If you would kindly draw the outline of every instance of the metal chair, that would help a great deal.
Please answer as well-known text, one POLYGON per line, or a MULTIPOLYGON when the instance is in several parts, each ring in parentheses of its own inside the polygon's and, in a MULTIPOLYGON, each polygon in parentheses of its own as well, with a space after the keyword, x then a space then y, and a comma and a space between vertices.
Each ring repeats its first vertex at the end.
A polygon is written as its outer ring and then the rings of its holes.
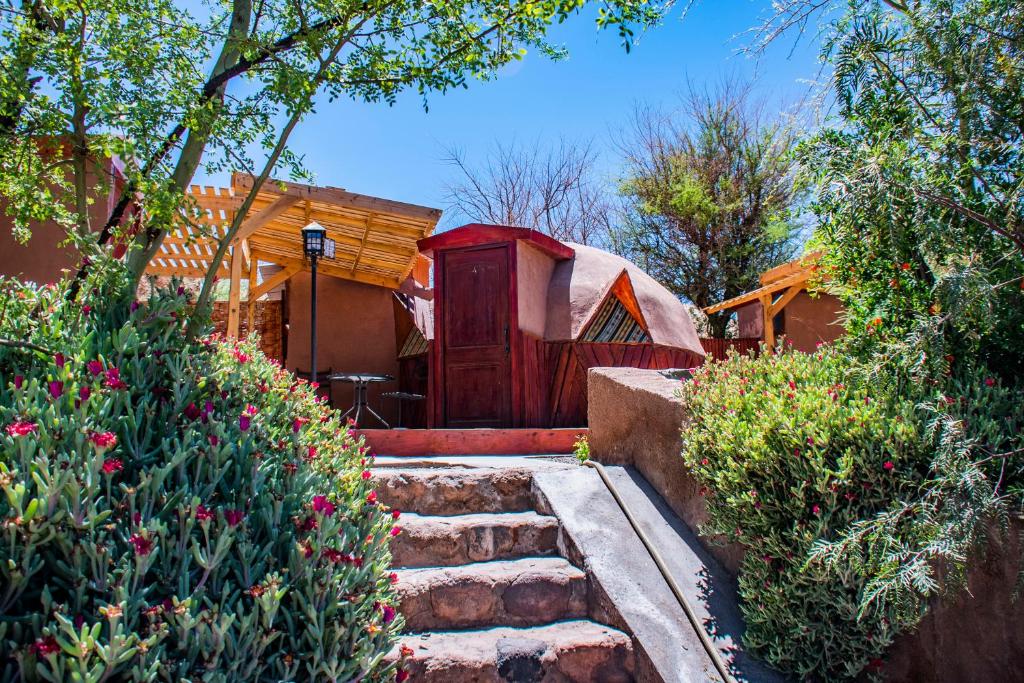
POLYGON ((408 401, 421 401, 425 399, 424 395, 407 392, 396 391, 386 392, 381 394, 382 404, 385 399, 396 399, 398 403, 398 412, 396 426, 395 428, 402 429, 402 410, 403 402, 408 401))

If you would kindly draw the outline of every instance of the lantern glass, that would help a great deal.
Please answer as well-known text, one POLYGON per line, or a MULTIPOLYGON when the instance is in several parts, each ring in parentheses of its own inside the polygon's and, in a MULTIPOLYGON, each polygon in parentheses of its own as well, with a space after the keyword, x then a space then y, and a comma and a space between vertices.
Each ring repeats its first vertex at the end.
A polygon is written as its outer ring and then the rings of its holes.
POLYGON ((323 256, 326 233, 326 229, 314 221, 305 226, 302 230, 304 252, 307 257, 318 257, 323 256))

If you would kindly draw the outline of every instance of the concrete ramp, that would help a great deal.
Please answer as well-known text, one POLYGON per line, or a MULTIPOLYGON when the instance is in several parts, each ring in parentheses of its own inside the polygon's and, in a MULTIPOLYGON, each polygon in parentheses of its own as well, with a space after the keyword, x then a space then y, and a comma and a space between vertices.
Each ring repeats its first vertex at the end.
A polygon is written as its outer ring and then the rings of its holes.
MULTIPOLYGON (((586 467, 534 472, 534 484, 560 523, 572 547, 565 553, 592 576, 602 589, 610 611, 618 614, 624 623, 618 626, 633 634, 639 680, 675 682, 720 681, 714 665, 660 571, 596 471, 586 467)), ((743 623, 738 606, 735 581, 703 548, 693 533, 635 469, 627 467, 607 467, 608 473, 630 510, 668 564, 672 574, 739 681, 782 681, 786 679, 743 651, 742 642, 743 623)))

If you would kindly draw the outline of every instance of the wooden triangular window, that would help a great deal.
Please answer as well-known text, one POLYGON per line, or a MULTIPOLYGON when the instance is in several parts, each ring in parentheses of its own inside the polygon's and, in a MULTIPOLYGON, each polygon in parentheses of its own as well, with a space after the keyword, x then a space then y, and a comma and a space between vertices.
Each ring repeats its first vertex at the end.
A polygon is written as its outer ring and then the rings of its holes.
POLYGON ((606 297, 581 335, 578 341, 604 343, 648 343, 652 341, 645 324, 628 275, 624 269, 611 288, 606 297))

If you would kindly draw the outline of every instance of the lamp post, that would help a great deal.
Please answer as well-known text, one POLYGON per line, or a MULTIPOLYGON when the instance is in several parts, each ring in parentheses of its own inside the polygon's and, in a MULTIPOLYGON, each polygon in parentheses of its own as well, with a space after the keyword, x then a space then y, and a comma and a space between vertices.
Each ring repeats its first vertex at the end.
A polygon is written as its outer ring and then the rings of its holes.
POLYGON ((311 382, 317 382, 317 268, 318 258, 324 255, 326 229, 314 221, 302 228, 303 247, 305 256, 310 259, 311 271, 311 382))

